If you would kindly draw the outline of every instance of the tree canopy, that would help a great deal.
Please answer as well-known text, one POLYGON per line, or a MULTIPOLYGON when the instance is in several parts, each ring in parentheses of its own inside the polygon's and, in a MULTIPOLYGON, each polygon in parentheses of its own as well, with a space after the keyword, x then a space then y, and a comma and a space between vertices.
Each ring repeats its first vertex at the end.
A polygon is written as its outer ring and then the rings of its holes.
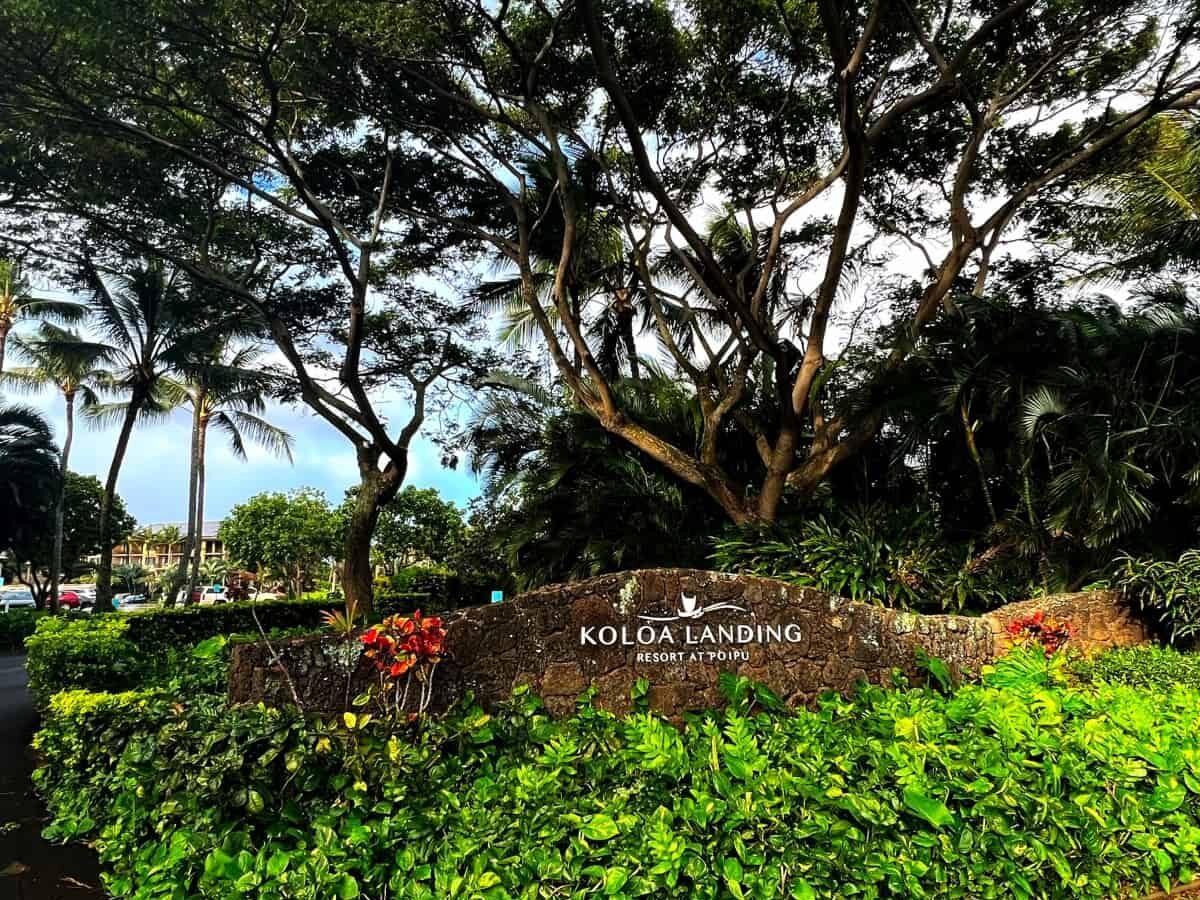
MULTIPOLYGON (((62 567, 68 578, 80 572, 87 557, 99 554, 102 549, 100 524, 104 493, 103 485, 96 477, 67 472, 64 485, 62 567)), ((50 587, 50 573, 55 533, 54 508, 51 504, 36 516, 30 516, 27 529, 11 547, 15 561, 30 567, 29 585, 39 606, 44 606, 50 587)), ((136 522, 128 512, 121 497, 116 495, 109 511, 111 540, 119 544, 133 533, 136 522)))
POLYGON ((260 493, 235 506, 221 525, 219 534, 232 561, 265 577, 281 579, 286 585, 290 596, 298 595, 322 565, 333 558, 338 551, 339 519, 321 492, 307 488, 286 493, 260 493))

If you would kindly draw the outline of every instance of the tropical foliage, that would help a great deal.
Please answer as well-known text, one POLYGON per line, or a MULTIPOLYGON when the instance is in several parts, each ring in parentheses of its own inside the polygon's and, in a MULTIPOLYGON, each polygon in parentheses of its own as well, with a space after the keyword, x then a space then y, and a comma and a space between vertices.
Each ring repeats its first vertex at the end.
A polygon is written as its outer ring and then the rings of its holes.
POLYGON ((418 730, 358 715, 325 725, 286 710, 228 707, 218 695, 179 697, 156 687, 118 695, 68 691, 55 696, 36 745, 48 763, 37 776, 53 813, 52 836, 96 840, 114 896, 253 894, 265 898, 599 895, 617 897, 928 897, 1101 898, 1186 883, 1200 867, 1200 774, 1192 757, 1200 694, 1193 688, 1066 683, 1067 669, 1032 650, 1001 663, 983 680, 950 691, 864 689, 854 700, 825 697, 816 709, 784 712, 768 692, 728 679, 731 707, 675 725, 642 711, 620 719, 582 704, 576 716, 554 722, 528 694, 491 717, 468 705, 442 721, 425 721, 418 730))
MULTIPOLYGON (((492 545, 522 587, 644 566, 703 564, 708 537, 724 520, 719 508, 700 491, 679 482, 668 471, 604 431, 585 410, 526 381, 507 379, 493 384, 468 432, 472 466, 482 475, 493 518, 489 529, 492 545)), ((698 440, 697 410, 686 391, 659 374, 644 381, 623 383, 623 396, 638 409, 640 415, 684 443, 698 440)))
POLYGON ((1127 598, 1158 621, 1171 641, 1194 645, 1200 632, 1200 550, 1191 549, 1184 552, 1176 559, 1148 559, 1125 556, 1117 561, 1112 582, 1127 598))
POLYGON ((36 523, 42 522, 53 505, 48 499, 55 495, 60 477, 58 451, 48 424, 40 414, 30 408, 11 405, 0 405, 0 489, 5 515, 0 516, 0 549, 9 550, 16 544, 27 541, 36 523))
POLYGON ((287 494, 275 492, 258 494, 235 506, 223 521, 219 534, 232 560, 238 565, 284 583, 290 597, 297 597, 303 592, 321 567, 330 563, 339 549, 341 521, 322 493, 313 489, 300 489, 287 494))

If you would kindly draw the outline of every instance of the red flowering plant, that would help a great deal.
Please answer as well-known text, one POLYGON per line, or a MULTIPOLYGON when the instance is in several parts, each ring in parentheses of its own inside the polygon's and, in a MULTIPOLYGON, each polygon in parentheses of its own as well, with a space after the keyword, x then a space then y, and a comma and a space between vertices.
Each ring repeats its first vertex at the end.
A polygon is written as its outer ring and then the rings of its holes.
POLYGON ((1068 620, 1061 620, 1048 616, 1042 609, 1034 613, 1016 618, 1009 623, 1006 630, 1014 643, 1024 645, 1040 645, 1045 651, 1047 655, 1051 655, 1064 646, 1071 638, 1073 630, 1068 620))
POLYGON ((424 712, 432 698, 433 678, 436 667, 443 657, 446 633, 441 618, 436 616, 425 617, 418 609, 412 616, 392 615, 360 636, 366 656, 372 660, 378 673, 381 699, 386 709, 396 715, 408 711, 408 700, 414 679, 419 686, 416 713, 424 712))

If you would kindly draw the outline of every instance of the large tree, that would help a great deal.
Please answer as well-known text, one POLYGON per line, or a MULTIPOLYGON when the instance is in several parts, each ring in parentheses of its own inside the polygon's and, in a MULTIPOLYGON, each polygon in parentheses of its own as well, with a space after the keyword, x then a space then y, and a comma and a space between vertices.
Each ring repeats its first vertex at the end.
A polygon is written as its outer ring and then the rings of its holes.
POLYGON ((302 592, 318 568, 336 555, 341 524, 339 518, 322 493, 309 487, 286 493, 261 493, 234 507, 221 525, 220 536, 234 564, 260 573, 260 577, 275 577, 284 581, 289 596, 295 596, 302 592))
MULTIPOLYGON (((786 488, 806 495, 875 436, 881 415, 835 408, 823 392, 837 301, 871 288, 881 257, 902 251, 922 261, 904 332, 910 337, 966 293, 982 291, 1004 237, 1019 234, 1036 202, 1163 110, 1191 108, 1197 101, 1194 7, 1150 0, 954 3, 878 1, 854 4, 695 0, 680 3, 445 0, 137 5, 5 0, 0 6, 0 138, 17 146, 0 178, 0 203, 37 224, 56 212, 100 235, 164 255, 258 313, 295 372, 300 397, 355 445, 362 481, 345 551, 347 597, 370 597, 369 537, 380 508, 399 488, 432 384, 450 368, 446 304, 411 287, 407 273, 436 264, 460 283, 473 261, 503 259, 561 381, 601 426, 710 495, 735 522, 775 519, 786 488), (635 307, 649 321, 675 374, 689 382, 703 416, 699 441, 684 446, 657 432, 620 399, 597 320, 635 307), (434 334, 415 376, 411 360, 371 361, 371 313, 376 306, 421 312, 409 326, 434 334), (721 440, 731 426, 755 441, 757 470, 743 479, 721 465, 721 440), (390 428, 371 385, 370 371, 407 385, 410 404, 399 428, 390 428), (336 336, 343 344, 324 366, 313 337, 336 336)), ((908 338, 895 347, 893 368, 907 353, 908 338)))
MULTIPOLYGON (((355 448, 360 474, 358 497, 346 534, 344 578, 348 600, 363 609, 371 602, 370 538, 380 509, 398 491, 407 471, 409 447, 442 397, 442 386, 467 380, 476 372, 469 311, 442 287, 412 279, 463 237, 447 228, 398 220, 397 199, 425 178, 424 167, 412 167, 402 127, 380 121, 365 106, 355 41, 338 36, 345 16, 391 16, 384 7, 235 3, 221 8, 188 2, 148 8, 130 4, 85 9, 53 0, 40 8, 9 5, 0 10, 6 51, 20 45, 19 55, 6 58, 0 80, 13 89, 4 99, 3 138, 18 152, 1 154, 0 201, 19 221, 7 239, 46 254, 65 238, 120 244, 169 260, 214 290, 212 296, 250 313, 277 344, 294 377, 294 394, 341 433, 355 448), (25 52, 38 44, 63 67, 47 66, 48 56, 25 52)), ((446 258, 448 282, 460 278, 446 258)))

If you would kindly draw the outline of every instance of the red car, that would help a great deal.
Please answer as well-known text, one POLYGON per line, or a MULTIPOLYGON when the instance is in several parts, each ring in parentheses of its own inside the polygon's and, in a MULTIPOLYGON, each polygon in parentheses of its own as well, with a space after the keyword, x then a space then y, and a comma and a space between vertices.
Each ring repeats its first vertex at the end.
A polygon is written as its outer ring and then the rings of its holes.
POLYGON ((59 595, 59 601, 61 606, 67 608, 76 609, 80 607, 81 603, 81 598, 79 594, 74 591, 61 591, 59 595))

